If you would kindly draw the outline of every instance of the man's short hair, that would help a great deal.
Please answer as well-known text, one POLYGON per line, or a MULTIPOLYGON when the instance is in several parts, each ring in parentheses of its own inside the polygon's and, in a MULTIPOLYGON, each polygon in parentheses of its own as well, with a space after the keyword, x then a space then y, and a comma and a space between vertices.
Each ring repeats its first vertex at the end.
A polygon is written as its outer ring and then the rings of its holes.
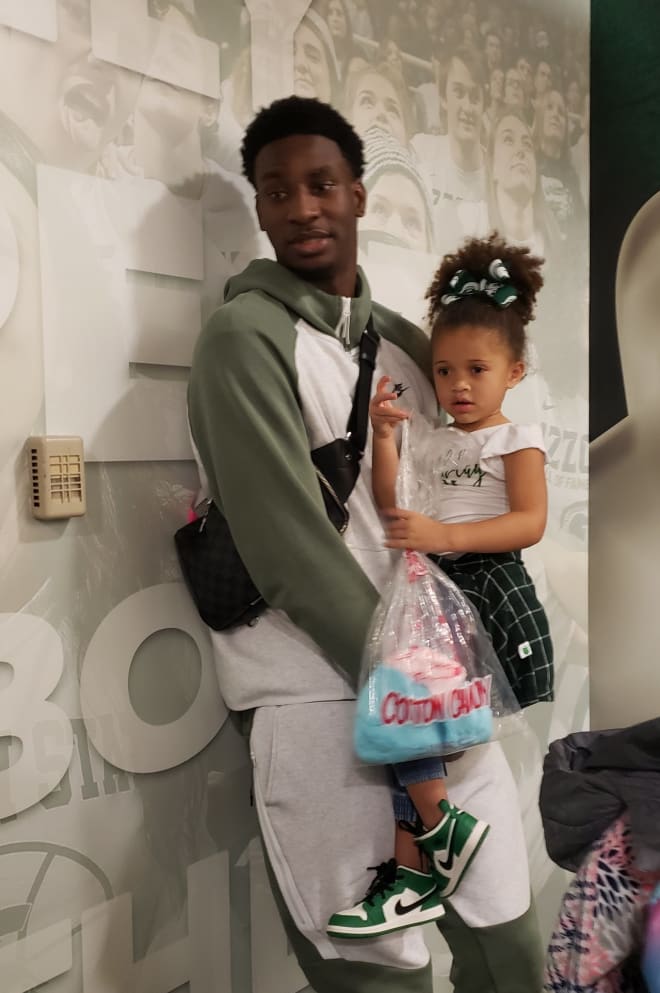
POLYGON ((482 54, 469 46, 461 46, 450 53, 442 64, 438 82, 441 96, 445 97, 452 62, 459 61, 463 63, 475 82, 483 91, 487 83, 482 54))
POLYGON ((334 107, 317 99, 292 96, 275 101, 258 112, 245 131, 241 147, 243 173, 254 187, 255 183, 254 167, 257 155, 264 146, 293 135, 315 135, 324 137, 335 142, 339 147, 352 172, 355 179, 361 179, 364 169, 364 155, 362 141, 353 128, 334 107))

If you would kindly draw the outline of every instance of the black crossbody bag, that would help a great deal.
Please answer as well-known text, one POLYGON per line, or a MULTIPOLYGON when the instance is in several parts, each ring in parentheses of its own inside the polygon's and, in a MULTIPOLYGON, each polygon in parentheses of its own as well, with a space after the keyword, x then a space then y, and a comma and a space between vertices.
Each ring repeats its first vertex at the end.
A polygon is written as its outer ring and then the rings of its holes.
MULTIPOLYGON (((238 553, 226 519, 213 501, 208 499, 204 514, 176 531, 174 539, 182 574, 202 620, 212 628, 219 631, 246 624, 254 624, 267 605, 251 578, 238 553)), ((358 378, 345 436, 310 452, 315 467, 328 518, 341 535, 346 529, 350 520, 346 504, 358 478, 366 443, 371 386, 379 339, 370 317, 360 341, 358 378)))

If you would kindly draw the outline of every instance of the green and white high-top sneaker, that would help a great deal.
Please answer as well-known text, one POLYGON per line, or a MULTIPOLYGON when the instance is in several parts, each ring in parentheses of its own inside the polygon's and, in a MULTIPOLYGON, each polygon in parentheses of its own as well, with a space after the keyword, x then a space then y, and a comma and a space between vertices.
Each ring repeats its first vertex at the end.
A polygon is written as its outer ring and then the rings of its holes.
POLYGON ((416 842, 426 854, 429 860, 431 873, 438 886, 441 899, 445 899, 455 891, 489 831, 489 825, 441 799, 439 806, 444 816, 438 825, 431 830, 417 837, 416 842))
POLYGON ((443 916, 445 912, 439 898, 437 883, 431 875, 398 865, 394 859, 375 867, 377 874, 363 901, 348 909, 334 914, 330 919, 326 930, 330 937, 356 939, 373 937, 436 920, 443 916))

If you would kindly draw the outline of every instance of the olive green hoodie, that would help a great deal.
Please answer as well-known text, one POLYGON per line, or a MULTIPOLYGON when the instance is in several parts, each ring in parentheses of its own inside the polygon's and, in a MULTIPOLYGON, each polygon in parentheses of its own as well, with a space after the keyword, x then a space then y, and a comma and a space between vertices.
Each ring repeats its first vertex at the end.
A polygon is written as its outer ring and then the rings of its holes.
POLYGON ((400 316, 372 302, 366 278, 359 271, 356 297, 344 298, 323 293, 274 261, 256 260, 227 284, 224 304, 212 315, 195 348, 188 398, 191 433, 208 491, 228 520, 237 548, 252 578, 271 608, 253 629, 245 627, 214 636, 220 664, 221 689, 233 709, 298 700, 339 699, 351 696, 357 683, 363 646, 380 586, 391 570, 391 555, 383 547, 382 529, 370 491, 370 451, 365 455, 359 479, 349 501, 350 525, 341 537, 327 519, 309 450, 344 435, 357 375, 356 348, 371 311, 381 340, 374 380, 386 373, 410 386, 405 396, 411 406, 434 412, 434 399, 428 382, 429 344, 423 333, 400 316))

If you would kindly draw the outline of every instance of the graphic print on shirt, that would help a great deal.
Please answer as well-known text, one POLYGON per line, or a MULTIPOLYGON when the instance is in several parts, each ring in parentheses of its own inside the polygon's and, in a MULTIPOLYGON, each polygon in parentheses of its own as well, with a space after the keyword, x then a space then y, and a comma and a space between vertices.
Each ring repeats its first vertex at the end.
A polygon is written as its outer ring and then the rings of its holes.
POLYGON ((466 448, 458 449, 449 448, 442 458, 440 466, 439 477, 443 484, 454 486, 458 485, 460 480, 465 485, 480 487, 485 473, 478 462, 472 462, 467 459, 468 452, 466 448))

